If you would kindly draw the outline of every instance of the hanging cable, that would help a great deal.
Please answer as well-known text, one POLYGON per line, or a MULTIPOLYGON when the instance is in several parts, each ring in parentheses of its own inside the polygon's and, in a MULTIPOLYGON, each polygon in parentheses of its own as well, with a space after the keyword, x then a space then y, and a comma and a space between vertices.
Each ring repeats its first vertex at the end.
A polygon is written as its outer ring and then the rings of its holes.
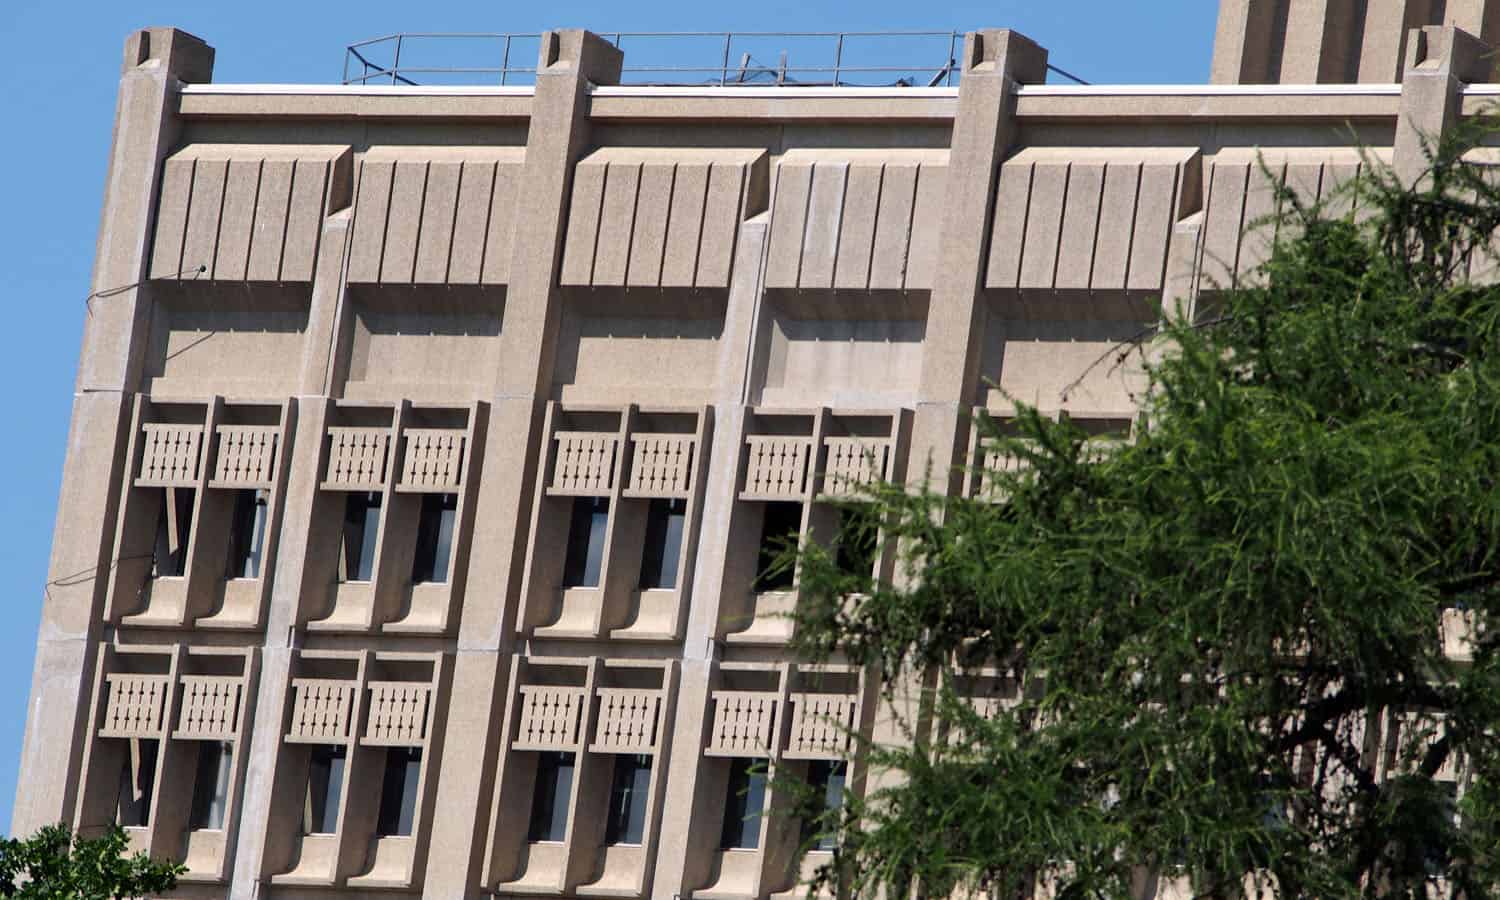
POLYGON ((1047 67, 1048 70, 1064 77, 1080 85, 1087 86, 1091 86, 1091 83, 1048 62, 1047 67))
MULTIPOLYGON (((141 286, 150 279, 141 279, 134 282, 120 286, 101 290, 91 293, 85 298, 86 308, 90 317, 92 317, 92 301, 97 298, 107 298, 141 286)), ((164 277, 171 278, 176 278, 188 273, 192 273, 195 279, 206 272, 207 268, 204 263, 198 266, 181 270, 164 277)))

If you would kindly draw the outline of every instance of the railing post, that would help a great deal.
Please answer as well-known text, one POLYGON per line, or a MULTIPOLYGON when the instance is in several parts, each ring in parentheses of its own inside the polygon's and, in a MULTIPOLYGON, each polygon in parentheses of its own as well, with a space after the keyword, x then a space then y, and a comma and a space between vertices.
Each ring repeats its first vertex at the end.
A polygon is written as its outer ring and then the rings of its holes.
POLYGON ((724 43, 722 59, 720 87, 725 86, 727 82, 727 74, 729 63, 731 47, 733 36, 733 32, 726 32, 724 36, 724 43))
POLYGON ((842 48, 844 39, 844 33, 840 32, 837 37, 834 68, 833 70, 832 87, 839 87, 839 76, 841 65, 842 48))
POLYGON ((504 48, 502 56, 502 62, 500 83, 503 87, 507 82, 509 67, 509 59, 512 35, 507 33, 504 37, 504 48))
POLYGON ((403 39, 403 35, 398 34, 396 38, 396 46, 393 63, 390 72, 392 86, 397 83, 397 74, 399 70, 399 65, 403 39))

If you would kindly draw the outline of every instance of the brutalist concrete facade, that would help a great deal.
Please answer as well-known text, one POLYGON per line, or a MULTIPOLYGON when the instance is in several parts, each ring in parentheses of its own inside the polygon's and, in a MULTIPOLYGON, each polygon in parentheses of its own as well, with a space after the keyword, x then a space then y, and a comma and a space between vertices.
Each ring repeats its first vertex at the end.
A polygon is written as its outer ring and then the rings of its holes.
MULTIPOLYGON (((1307 196, 1323 196, 1376 159, 1419 173, 1424 139, 1490 103, 1489 21, 1492 4, 1225 0, 1212 87, 1045 86, 1046 51, 1013 31, 968 34, 957 88, 647 87, 620 85, 621 52, 582 30, 544 34, 534 88, 213 85, 211 47, 176 29, 145 29, 128 40, 30 709, 14 831, 62 820, 88 831, 120 820, 140 848, 188 864, 182 897, 505 896, 760 898, 791 895, 825 849, 795 861, 803 836, 787 799, 757 779, 758 760, 830 790, 873 786, 842 728, 904 739, 870 672, 798 662, 788 651, 796 577, 765 575, 763 545, 784 533, 825 540, 843 513, 817 501, 874 478, 975 493, 993 459, 968 425, 976 408, 1003 418, 1015 397, 1105 434, 1128 431, 1142 385, 1132 366, 1090 365, 1155 319, 1155 299, 1183 306, 1253 270, 1269 239, 1242 231, 1275 203, 1260 165, 1307 196), (1338 23, 1357 8, 1361 44, 1338 23)), ((857 560, 893 578, 891 554, 872 545, 857 560)), ((975 701, 999 702, 1007 685, 980 676, 975 701)))

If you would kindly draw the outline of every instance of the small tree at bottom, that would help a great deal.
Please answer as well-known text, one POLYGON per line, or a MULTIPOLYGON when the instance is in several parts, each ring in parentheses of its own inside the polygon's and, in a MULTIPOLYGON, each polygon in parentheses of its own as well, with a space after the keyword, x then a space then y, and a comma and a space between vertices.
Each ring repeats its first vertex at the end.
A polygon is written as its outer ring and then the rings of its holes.
POLYGON ((0 896, 54 900, 104 900, 155 895, 174 889, 185 866, 153 860, 143 853, 128 855, 128 835, 119 825, 112 826, 102 836, 90 839, 76 836, 65 825, 45 826, 29 838, 0 840, 0 896))

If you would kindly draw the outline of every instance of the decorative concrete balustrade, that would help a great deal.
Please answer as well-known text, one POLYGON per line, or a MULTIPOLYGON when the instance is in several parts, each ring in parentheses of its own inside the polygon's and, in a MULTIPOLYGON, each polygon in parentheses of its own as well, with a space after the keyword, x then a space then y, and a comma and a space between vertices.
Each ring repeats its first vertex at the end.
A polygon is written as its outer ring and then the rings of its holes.
POLYGON ((516 631, 541 637, 654 641, 678 639, 685 625, 706 472, 706 448, 713 422, 709 408, 592 407, 550 402, 543 427, 547 438, 533 502, 531 539, 516 631), (567 559, 576 549, 574 538, 585 533, 600 552, 592 570, 579 578, 581 561, 567 559), (642 583, 646 557, 655 554, 675 577, 664 583, 642 583), (681 517, 673 546, 646 546, 649 540, 666 541, 663 517, 681 517))
POLYGON ((323 485, 325 490, 364 491, 380 491, 385 487, 388 479, 391 434, 389 429, 362 427, 331 427, 327 429, 328 443, 328 456, 323 485))
POLYGON ((745 500, 800 500, 806 497, 810 489, 810 466, 812 459, 813 439, 808 437, 773 435, 747 435, 745 442, 748 455, 745 472, 745 486, 739 497, 745 500))
POLYGON ((74 823, 86 833, 113 823, 123 823, 133 849, 186 866, 183 884, 221 885, 228 879, 238 822, 259 658, 254 649, 176 644, 103 645, 99 648, 74 823), (137 805, 128 811, 121 799, 131 797, 137 805), (213 800, 207 809, 201 803, 202 797, 213 800))
POLYGON ((552 478, 548 488, 549 493, 562 496, 602 496, 612 494, 617 483, 620 440, 619 434, 596 432, 558 432, 554 437, 557 446, 552 478))
POLYGON ((142 453, 139 474, 136 479, 136 486, 173 488, 180 487, 193 487, 198 485, 201 461, 203 425, 146 423, 141 426, 142 453))
POLYGON ((210 487, 254 489, 269 489, 275 486, 276 466, 280 429, 274 426, 236 425, 219 425, 216 430, 217 450, 210 487))

